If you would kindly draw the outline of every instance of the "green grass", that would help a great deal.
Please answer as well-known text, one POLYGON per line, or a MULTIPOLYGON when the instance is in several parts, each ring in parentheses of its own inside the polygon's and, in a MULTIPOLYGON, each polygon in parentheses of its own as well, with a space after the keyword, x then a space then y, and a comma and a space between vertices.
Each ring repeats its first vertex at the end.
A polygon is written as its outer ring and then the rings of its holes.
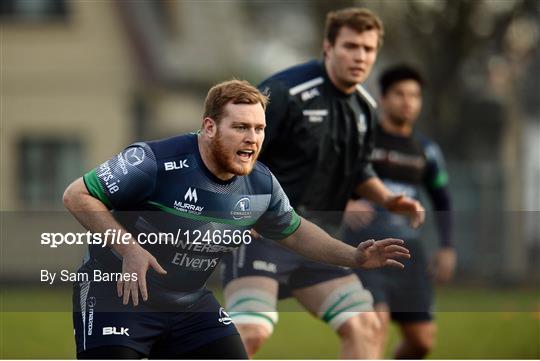
MULTIPOLYGON (((540 294, 529 291, 506 291, 487 289, 477 290, 458 288, 440 290, 437 305, 438 343, 430 358, 472 359, 525 358, 540 359, 540 294), (506 310, 503 312, 479 312, 481 310, 506 310), (477 312, 462 312, 468 310, 477 312)), ((70 310, 70 291, 47 292, 6 288, 0 292, 0 308, 7 312, 0 312, 0 358, 74 358, 74 348, 71 312, 10 312, 14 310, 27 310, 36 304, 44 306, 55 305, 55 310, 70 310)), ((273 336, 256 358, 287 358, 334 359, 339 355, 339 339, 325 324, 305 313, 290 311, 296 308, 294 300, 288 300, 280 303, 280 308, 289 311, 280 313, 280 320, 273 336)), ((398 330, 393 327, 386 357, 392 356, 390 351, 398 341, 398 330)))

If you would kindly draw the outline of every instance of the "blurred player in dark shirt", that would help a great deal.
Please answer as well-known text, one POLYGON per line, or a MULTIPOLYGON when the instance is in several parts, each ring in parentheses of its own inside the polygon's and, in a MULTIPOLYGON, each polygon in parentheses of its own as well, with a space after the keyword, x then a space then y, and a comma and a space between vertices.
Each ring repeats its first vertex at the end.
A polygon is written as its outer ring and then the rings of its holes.
POLYGON ((390 318, 399 324, 403 338, 395 354, 396 358, 422 358, 432 349, 436 331, 431 310, 433 305, 432 275, 439 281, 448 281, 452 276, 456 261, 456 254, 451 243, 451 205, 448 187, 448 176, 442 154, 437 144, 413 129, 421 110, 423 81, 420 74, 413 68, 405 65, 399 65, 385 71, 380 78, 382 116, 375 130, 375 145, 372 160, 375 171, 388 188, 394 192, 418 199, 421 188, 427 192, 435 211, 441 246, 435 256, 432 273, 429 269, 429 264, 420 235, 420 231, 410 227, 405 217, 391 213, 366 200, 351 201, 347 209, 345 238, 352 244, 363 237, 381 237, 387 234, 404 239, 412 254, 412 259, 406 262, 406 267, 401 273, 390 270, 360 271, 356 272, 367 289, 373 294, 375 306, 382 322, 378 339, 381 357, 388 332, 390 318))

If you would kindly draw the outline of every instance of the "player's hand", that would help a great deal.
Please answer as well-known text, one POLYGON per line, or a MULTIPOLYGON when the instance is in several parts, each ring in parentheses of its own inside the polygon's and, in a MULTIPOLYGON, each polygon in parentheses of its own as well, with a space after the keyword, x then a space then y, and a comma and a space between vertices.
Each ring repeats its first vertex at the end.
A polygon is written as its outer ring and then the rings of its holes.
POLYGON ((425 216, 425 210, 421 203, 416 200, 406 196, 402 194, 398 195, 392 196, 385 202, 384 207, 390 211, 397 213, 401 213, 409 218, 411 226, 415 228, 419 226, 424 222, 425 216))
POLYGON ((349 228, 353 230, 357 230, 370 224, 373 220, 375 216, 375 211, 372 205, 368 201, 362 200, 349 200, 345 210, 343 221, 349 228))
POLYGON ((386 239, 376 241, 372 239, 367 241, 361 242, 357 248, 356 253, 356 259, 358 267, 367 268, 376 268, 386 266, 391 266, 400 268, 404 268, 404 265, 397 259, 409 259, 410 255, 409 250, 403 246, 405 241, 398 239, 388 238, 386 239))
POLYGON ((147 269, 152 268, 160 274, 165 274, 167 273, 156 260, 156 258, 138 244, 135 244, 122 254, 123 258, 122 267, 122 274, 137 274, 137 280, 123 281, 121 280, 117 282, 117 291, 118 297, 123 297, 123 304, 127 305, 131 296, 134 306, 137 306, 139 302, 139 290, 140 290, 143 301, 147 301, 148 295, 146 280, 147 269))
POLYGON ((433 270, 435 281, 438 283, 447 283, 453 278, 457 261, 457 255, 455 251, 452 247, 444 247, 439 249, 435 255, 433 263, 433 270))

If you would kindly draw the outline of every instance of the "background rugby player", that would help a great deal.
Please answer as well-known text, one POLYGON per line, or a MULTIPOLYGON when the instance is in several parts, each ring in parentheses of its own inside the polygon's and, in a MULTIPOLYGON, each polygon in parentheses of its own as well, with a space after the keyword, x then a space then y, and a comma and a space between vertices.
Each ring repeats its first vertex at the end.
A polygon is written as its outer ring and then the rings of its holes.
MULTIPOLYGON (((435 280, 447 281, 452 277, 456 261, 456 255, 451 242, 451 205, 448 187, 448 177, 441 151, 437 144, 413 129, 421 110, 423 81, 418 71, 410 66, 398 65, 383 72, 380 79, 382 117, 375 131, 375 149, 373 155, 374 169, 389 189, 415 198, 419 197, 421 188, 426 191, 436 212, 436 217, 440 238, 440 246, 433 263, 435 280)), ((411 228, 404 217, 389 213, 368 201, 360 200, 350 202, 345 219, 348 226, 344 237, 352 244, 363 237, 382 237, 389 235, 405 239, 413 260, 406 262, 407 266, 403 272, 394 272, 390 270, 356 271, 365 287, 373 294, 376 309, 382 322, 382 327, 378 332, 379 356, 382 357, 389 330, 389 319, 393 320, 399 324, 403 339, 395 351, 395 358, 423 358, 434 346, 436 328, 431 311, 433 306, 432 276, 428 270, 429 264, 419 230, 411 228)))
POLYGON ((394 239, 364 241, 356 248, 334 239, 315 225, 297 215, 277 180, 264 165, 256 161, 264 138, 266 97, 247 82, 234 80, 214 86, 208 93, 200 132, 156 141, 135 143, 75 181, 65 191, 64 204, 87 230, 103 234, 109 229, 127 231, 136 236, 142 233, 176 233, 179 229, 193 233, 211 231, 212 237, 221 232, 222 237, 207 240, 206 247, 184 240, 176 244, 139 244, 134 241, 127 244, 115 244, 110 248, 90 247, 80 271, 92 274, 93 269, 134 274, 138 277, 116 283, 88 281, 74 284, 73 315, 78 358, 247 358, 239 336, 228 315, 205 286, 208 278, 222 256, 239 245, 222 242, 227 231, 249 231, 253 228, 263 236, 274 239, 287 248, 318 261, 352 267, 403 266, 396 258, 408 258, 408 251, 399 245, 404 242, 394 239), (233 211, 241 201, 241 217, 233 211), (183 167, 169 167, 170 161, 183 167), (139 303, 139 290, 143 301, 139 303))
MULTIPOLYGON (((272 76, 258 87, 269 92, 271 101, 266 111, 268 127, 261 159, 273 172, 290 198, 292 205, 304 216, 325 227, 339 226, 342 212, 353 192, 367 198, 388 209, 408 213, 414 226, 423 221, 423 208, 417 201, 393 194, 376 176, 369 161, 373 143, 374 100, 358 85, 366 80, 375 62, 383 37, 383 25, 376 15, 365 9, 351 8, 328 13, 323 48, 325 60, 310 62, 293 67, 272 76)), ((225 259, 224 276, 226 304, 251 357, 270 336, 277 321, 276 303, 279 296, 293 295, 306 309, 326 322, 336 331, 341 340, 341 356, 345 358, 372 358, 378 354, 374 338, 379 321, 372 309, 372 298, 350 270, 319 264, 290 252, 269 239, 262 239, 252 246, 242 248, 225 259)))

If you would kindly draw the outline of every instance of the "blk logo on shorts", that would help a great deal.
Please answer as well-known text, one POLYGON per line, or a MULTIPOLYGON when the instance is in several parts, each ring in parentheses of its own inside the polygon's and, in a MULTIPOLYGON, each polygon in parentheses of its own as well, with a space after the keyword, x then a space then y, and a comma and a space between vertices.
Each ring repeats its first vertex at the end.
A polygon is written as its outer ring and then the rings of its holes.
POLYGON ((121 335, 130 336, 128 332, 129 330, 129 328, 125 327, 119 327, 121 328, 113 327, 104 327, 103 330, 103 335, 121 335))

